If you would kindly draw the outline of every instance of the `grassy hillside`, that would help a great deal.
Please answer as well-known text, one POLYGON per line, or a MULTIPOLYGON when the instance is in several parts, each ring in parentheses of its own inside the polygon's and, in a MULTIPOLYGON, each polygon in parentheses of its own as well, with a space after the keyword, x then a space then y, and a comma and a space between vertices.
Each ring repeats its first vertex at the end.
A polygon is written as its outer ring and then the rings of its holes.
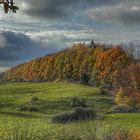
POLYGON ((33 131, 41 132, 43 130, 50 132, 55 133, 55 135, 61 131, 62 133, 62 129, 66 130, 70 129, 70 131, 76 130, 77 131, 84 132, 80 129, 84 129, 88 133, 87 126, 94 130, 96 121, 91 119, 91 120, 70 123, 64 124, 55 124, 50 121, 52 115, 74 109, 69 105, 69 100, 73 97, 77 97, 82 98, 86 100, 89 107, 94 108, 99 114, 103 114, 103 118, 99 121, 99 125, 100 129, 115 125, 119 126, 123 126, 131 129, 136 128, 140 129, 140 118, 139 120, 140 114, 138 113, 131 113, 105 114, 115 105, 113 97, 105 95, 100 95, 99 89, 87 86, 75 84, 65 82, 61 83, 49 82, 47 83, 24 83, 4 84, 0 85, 0 136, 2 136, 6 133, 15 130, 15 128, 24 128, 28 129, 33 128, 33 131), (19 111, 19 106, 26 105, 30 103, 32 97, 36 97, 40 100, 36 106, 40 109, 34 112, 32 111, 19 111))

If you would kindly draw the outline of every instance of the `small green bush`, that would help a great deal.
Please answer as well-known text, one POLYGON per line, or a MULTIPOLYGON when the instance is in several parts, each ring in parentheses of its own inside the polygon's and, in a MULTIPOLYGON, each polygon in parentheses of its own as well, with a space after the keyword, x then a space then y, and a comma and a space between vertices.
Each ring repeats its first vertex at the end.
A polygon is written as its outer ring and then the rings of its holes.
POLYGON ((86 101, 83 99, 81 99, 77 97, 72 97, 74 98, 71 98, 70 102, 70 106, 73 107, 87 107, 86 101))
POLYGON ((76 110, 74 111, 68 112, 60 114, 54 115, 52 118, 52 122, 55 122, 62 123, 76 121, 85 120, 90 118, 94 118, 96 117, 96 113, 93 109, 89 108, 85 109, 85 108, 78 107, 74 109, 76 110))

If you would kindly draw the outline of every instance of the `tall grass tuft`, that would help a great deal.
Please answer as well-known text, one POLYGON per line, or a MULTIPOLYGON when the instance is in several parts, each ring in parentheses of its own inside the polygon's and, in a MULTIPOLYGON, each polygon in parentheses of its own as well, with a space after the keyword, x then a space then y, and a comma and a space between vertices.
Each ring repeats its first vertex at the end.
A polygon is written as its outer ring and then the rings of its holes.
MULTIPOLYGON (((35 127, 31 127, 30 125, 19 127, 21 126, 13 126, 13 128, 8 130, 8 129, 3 133, 0 136, 0 140, 131 140, 132 136, 130 136, 130 132, 129 130, 122 127, 113 126, 105 128, 102 128, 101 125, 100 120, 98 120, 91 124, 88 122, 83 125, 82 124, 78 125, 75 123, 74 127, 70 127, 64 126, 61 129, 57 130, 57 127, 55 131, 48 130, 47 128, 40 129, 40 131, 35 129, 35 127)), ((138 139, 134 139, 132 140, 136 140, 138 139)))

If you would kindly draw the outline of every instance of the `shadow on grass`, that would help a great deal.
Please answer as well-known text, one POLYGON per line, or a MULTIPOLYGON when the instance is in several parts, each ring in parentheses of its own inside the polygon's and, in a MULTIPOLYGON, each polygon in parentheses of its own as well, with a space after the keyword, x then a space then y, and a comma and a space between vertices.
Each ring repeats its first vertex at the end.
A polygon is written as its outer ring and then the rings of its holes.
POLYGON ((66 100, 55 100, 53 101, 47 101, 47 109, 61 109, 59 110, 63 109, 67 109, 71 106, 69 106, 69 102, 66 100))
POLYGON ((82 95, 83 96, 89 97, 87 96, 92 97, 101 96, 98 92, 96 93, 90 93, 82 95))
POLYGON ((26 107, 28 111, 28 108, 32 107, 30 106, 37 108, 38 111, 36 112, 47 112, 49 110, 55 110, 53 109, 58 110, 59 109, 60 110, 64 110, 69 108, 70 106, 69 107, 69 102, 66 100, 46 100, 48 101, 44 100, 38 99, 40 100, 34 101, 32 101, 32 100, 21 105, 22 106, 26 107))
POLYGON ((13 103, 8 102, 10 101, 5 102, 7 101, 3 102, 0 103, 0 108, 5 108, 10 107, 16 105, 13 103))
POLYGON ((8 115, 13 116, 19 117, 30 118, 45 118, 43 116, 39 116, 32 114, 27 114, 19 112, 7 112, 1 111, 0 113, 4 115, 10 116, 8 115))
POLYGON ((38 99, 33 101, 31 98, 31 100, 25 103, 20 105, 21 106, 17 106, 17 113, 15 114, 16 113, 12 113, 10 114, 23 117, 25 117, 23 116, 28 117, 28 113, 29 113, 29 117, 35 117, 42 118, 38 116, 34 116, 40 114, 43 116, 41 117, 46 116, 46 118, 53 114, 62 112, 63 111, 69 111, 71 108, 68 101, 66 100, 61 99, 59 100, 46 100, 38 99))
POLYGON ((111 98, 102 98, 98 99, 95 101, 100 102, 106 104, 115 105, 114 100, 111 98))

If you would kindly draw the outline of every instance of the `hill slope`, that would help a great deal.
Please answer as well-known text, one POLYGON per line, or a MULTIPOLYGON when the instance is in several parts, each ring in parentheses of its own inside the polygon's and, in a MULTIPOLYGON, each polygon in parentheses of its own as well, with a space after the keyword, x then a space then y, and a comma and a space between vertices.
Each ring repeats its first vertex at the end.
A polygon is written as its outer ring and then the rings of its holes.
MULTIPOLYGON (((30 131, 31 136, 25 139, 32 139, 32 132, 34 132, 33 135, 38 138, 38 136, 41 132, 42 135, 48 133, 52 136, 57 136, 58 133, 62 134, 63 130, 69 130, 67 134, 72 134, 76 132, 78 136, 92 133, 98 123, 98 126, 101 130, 101 132, 109 127, 115 126, 121 128, 122 126, 129 129, 140 129, 140 113, 117 113, 105 114, 102 120, 97 122, 97 121, 93 119, 85 121, 76 122, 63 124, 63 123, 59 124, 55 124, 50 121, 52 116, 57 113, 62 113, 74 110, 74 108, 70 106, 69 102, 73 97, 77 97, 83 99, 87 102, 88 107, 95 109, 99 113, 105 113, 114 107, 114 97, 104 95, 100 95, 99 89, 89 86, 82 85, 65 82, 49 82, 45 83, 16 83, 4 84, 0 85, 0 136, 1 140, 4 140, 3 135, 9 140, 11 139, 6 135, 14 134, 19 134, 20 132, 23 137, 21 132, 23 129, 27 137, 30 131), (38 111, 31 111, 21 110, 19 112, 19 107, 26 104, 30 103, 34 96, 39 99, 39 103, 31 104, 38 108, 38 111)), ((99 129, 98 131, 100 135, 101 134, 99 129)), ((47 138, 45 137, 43 140, 47 138)))
POLYGON ((72 48, 53 54, 45 56, 17 66, 11 69, 4 74, 4 76, 3 80, 6 81, 45 81, 64 80, 81 81, 84 83, 90 83, 97 86, 103 84, 109 87, 113 85, 113 81, 116 77, 118 73, 119 69, 127 65, 130 59, 128 55, 122 48, 118 47, 108 48, 104 45, 96 44, 93 46, 88 47, 84 44, 75 44, 72 48))

